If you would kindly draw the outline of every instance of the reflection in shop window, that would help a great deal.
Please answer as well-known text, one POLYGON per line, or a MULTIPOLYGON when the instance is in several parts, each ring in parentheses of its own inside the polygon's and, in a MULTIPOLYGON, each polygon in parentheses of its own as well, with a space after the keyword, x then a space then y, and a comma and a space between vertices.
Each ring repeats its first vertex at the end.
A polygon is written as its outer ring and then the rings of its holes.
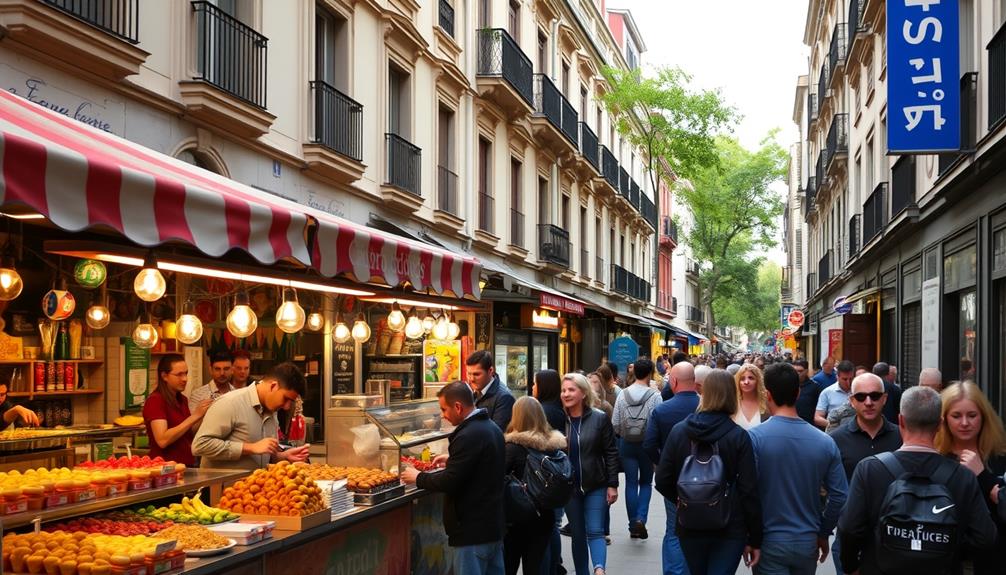
POLYGON ((976 380, 975 352, 976 346, 976 291, 970 291, 960 295, 960 317, 959 321, 960 331, 960 380, 976 380))
POLYGON ((993 270, 997 271, 1006 270, 1006 229, 996 231, 993 237, 993 270))

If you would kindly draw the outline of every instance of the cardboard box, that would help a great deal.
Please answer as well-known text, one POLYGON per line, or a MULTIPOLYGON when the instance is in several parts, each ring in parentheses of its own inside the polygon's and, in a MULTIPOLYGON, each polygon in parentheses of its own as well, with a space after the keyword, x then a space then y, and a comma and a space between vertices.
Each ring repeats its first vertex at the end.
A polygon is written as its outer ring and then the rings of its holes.
POLYGON ((241 514, 241 521, 270 521, 275 522, 275 531, 301 531, 322 525, 331 521, 331 512, 327 507, 321 510, 312 514, 303 516, 281 516, 246 514, 241 514))

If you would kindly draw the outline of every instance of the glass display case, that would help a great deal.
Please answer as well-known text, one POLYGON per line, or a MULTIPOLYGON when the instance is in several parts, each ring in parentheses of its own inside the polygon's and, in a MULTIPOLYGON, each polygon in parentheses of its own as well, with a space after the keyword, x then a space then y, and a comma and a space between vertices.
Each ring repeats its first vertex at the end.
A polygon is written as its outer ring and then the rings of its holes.
POLYGON ((383 405, 383 396, 351 396, 359 399, 347 402, 344 396, 332 396, 332 402, 327 414, 326 433, 327 464, 338 466, 355 466, 377 468, 392 472, 399 472, 402 457, 421 458, 424 450, 428 447, 431 456, 447 452, 447 437, 453 429, 449 422, 441 417, 438 400, 417 400, 383 405))

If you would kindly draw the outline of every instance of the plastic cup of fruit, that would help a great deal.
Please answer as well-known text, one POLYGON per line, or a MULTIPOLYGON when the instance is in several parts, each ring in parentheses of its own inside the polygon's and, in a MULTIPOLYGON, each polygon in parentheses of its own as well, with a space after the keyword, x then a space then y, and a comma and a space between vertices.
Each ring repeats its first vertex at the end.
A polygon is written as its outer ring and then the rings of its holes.
POLYGON ((100 498, 108 496, 110 478, 106 475, 96 473, 91 475, 90 483, 96 492, 96 496, 100 498))
POLYGON ((41 486, 35 485, 26 486, 22 489, 23 493, 28 499, 28 509, 38 511, 43 510, 46 497, 44 489, 41 486))

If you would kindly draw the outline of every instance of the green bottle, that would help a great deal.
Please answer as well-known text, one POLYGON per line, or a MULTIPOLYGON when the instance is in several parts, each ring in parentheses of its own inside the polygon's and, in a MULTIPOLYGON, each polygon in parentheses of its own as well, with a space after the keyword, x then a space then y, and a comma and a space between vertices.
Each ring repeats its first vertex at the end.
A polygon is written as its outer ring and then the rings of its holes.
POLYGON ((65 360, 70 358, 70 348, 68 331, 65 322, 61 322, 59 327, 54 352, 55 360, 65 360))

